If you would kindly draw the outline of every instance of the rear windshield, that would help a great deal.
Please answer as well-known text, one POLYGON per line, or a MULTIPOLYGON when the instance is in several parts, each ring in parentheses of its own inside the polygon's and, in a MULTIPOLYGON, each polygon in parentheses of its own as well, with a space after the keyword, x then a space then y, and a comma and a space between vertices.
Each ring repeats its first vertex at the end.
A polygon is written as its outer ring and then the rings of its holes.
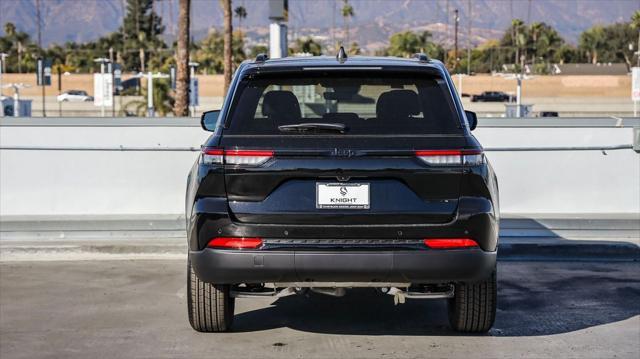
POLYGON ((461 132, 456 112, 444 79, 425 74, 401 75, 360 74, 320 73, 313 74, 302 72, 295 75, 245 78, 239 85, 227 124, 231 134, 258 135, 316 134, 320 132, 333 132, 350 135, 411 134, 456 134, 461 132))

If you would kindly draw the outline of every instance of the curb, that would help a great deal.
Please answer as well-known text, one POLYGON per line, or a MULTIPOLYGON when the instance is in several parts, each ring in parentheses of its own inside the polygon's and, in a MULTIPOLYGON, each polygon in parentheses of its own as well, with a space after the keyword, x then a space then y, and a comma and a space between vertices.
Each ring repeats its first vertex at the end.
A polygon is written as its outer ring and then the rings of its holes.
POLYGON ((498 260, 550 260, 573 261, 595 261, 599 260, 610 261, 640 261, 640 247, 632 243, 626 242, 604 242, 591 243, 587 241, 574 241, 580 243, 552 243, 548 244, 542 243, 500 243, 498 251, 498 260))

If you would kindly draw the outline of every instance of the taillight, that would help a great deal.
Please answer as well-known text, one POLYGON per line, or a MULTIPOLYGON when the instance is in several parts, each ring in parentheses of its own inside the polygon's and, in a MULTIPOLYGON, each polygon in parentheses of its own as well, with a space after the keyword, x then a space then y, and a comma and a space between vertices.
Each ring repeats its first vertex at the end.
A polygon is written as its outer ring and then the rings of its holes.
POLYGON ((474 150, 421 150, 415 151, 415 155, 424 162, 430 165, 478 165, 484 163, 484 158, 482 150, 472 149, 474 150))
POLYGON ((238 165, 242 165, 257 166, 262 164, 266 162, 273 157, 273 151, 257 150, 225 150, 224 154, 225 156, 225 163, 229 164, 238 165))
POLYGON ((258 237, 217 237, 211 240, 210 240, 207 246, 213 248, 241 249, 256 249, 262 245, 262 239, 258 237))
POLYGON ((477 242, 471 239, 467 238, 429 238, 424 240, 424 244, 428 247, 432 249, 448 249, 465 248, 476 247, 478 246, 477 242))
POLYGON ((205 148, 202 148, 202 158, 204 163, 207 164, 222 164, 223 162, 223 150, 221 149, 207 147, 203 147, 205 148))
POLYGON ((207 164, 221 164, 225 163, 233 165, 259 166, 259 165, 263 164, 273 157, 274 152, 267 150, 224 150, 216 148, 204 147, 202 150, 203 163, 207 164))

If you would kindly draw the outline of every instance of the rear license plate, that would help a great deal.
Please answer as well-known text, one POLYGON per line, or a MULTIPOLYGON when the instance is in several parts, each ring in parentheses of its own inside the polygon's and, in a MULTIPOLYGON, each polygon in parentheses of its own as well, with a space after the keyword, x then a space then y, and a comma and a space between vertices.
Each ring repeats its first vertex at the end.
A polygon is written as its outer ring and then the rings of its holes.
POLYGON ((321 209, 370 209, 369 183, 316 183, 316 208, 321 209))

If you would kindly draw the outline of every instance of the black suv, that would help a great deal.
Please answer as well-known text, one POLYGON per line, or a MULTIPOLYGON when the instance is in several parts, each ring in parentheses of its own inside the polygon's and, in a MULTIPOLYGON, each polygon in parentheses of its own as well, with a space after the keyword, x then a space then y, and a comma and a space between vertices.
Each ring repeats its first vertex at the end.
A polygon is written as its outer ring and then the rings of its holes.
POLYGON ((511 102, 511 96, 503 92, 495 91, 485 91, 478 95, 471 96, 471 102, 511 102))
POLYGON ((451 326, 459 331, 486 332, 493 325, 496 308, 496 262, 499 218, 497 181, 477 139, 471 133, 478 122, 474 113, 464 111, 444 64, 421 54, 412 59, 367 57, 307 57, 268 60, 264 55, 239 65, 221 110, 204 113, 201 126, 212 132, 188 177, 186 208, 188 239, 188 316, 193 329, 205 332, 228 331, 232 326, 235 297, 279 296, 312 292, 340 296, 349 288, 368 287, 382 295, 392 295, 396 304, 415 299, 447 298, 451 326))

